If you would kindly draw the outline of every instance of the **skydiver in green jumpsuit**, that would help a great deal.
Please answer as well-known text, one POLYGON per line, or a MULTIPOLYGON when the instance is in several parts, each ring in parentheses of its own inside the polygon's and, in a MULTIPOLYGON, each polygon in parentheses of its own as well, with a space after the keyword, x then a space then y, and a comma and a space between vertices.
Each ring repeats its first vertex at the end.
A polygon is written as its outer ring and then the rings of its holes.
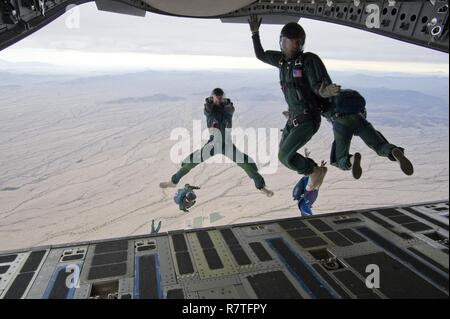
POLYGON ((328 111, 322 114, 333 124, 334 140, 332 147, 330 164, 344 170, 352 170, 352 174, 355 179, 359 179, 362 175, 361 160, 361 153, 356 153, 350 156, 350 147, 353 136, 358 136, 373 150, 380 156, 389 158, 392 161, 397 161, 400 165, 401 170, 407 175, 412 175, 414 171, 412 163, 408 160, 404 154, 404 149, 389 143, 385 137, 380 132, 375 129, 371 123, 366 120, 367 113, 365 108, 366 102, 364 98, 357 92, 352 90, 342 90, 340 94, 336 97, 332 106, 328 111))
POLYGON ((262 19, 252 14, 249 21, 255 53, 258 59, 279 69, 281 87, 288 105, 288 119, 279 146, 279 152, 278 156, 281 163, 290 169, 310 177, 306 190, 311 191, 320 187, 327 172, 327 167, 319 166, 310 158, 305 158, 298 152, 313 136, 319 129, 321 121, 321 114, 327 105, 328 100, 339 93, 340 87, 331 83, 327 72, 320 58, 316 54, 303 52, 306 35, 302 27, 296 23, 287 23, 280 32, 280 45, 281 51, 265 51, 260 42, 259 29, 262 19))
POLYGON ((207 121, 207 126, 220 136, 211 135, 209 140, 201 149, 196 151, 183 160, 181 167, 176 174, 174 174, 169 182, 164 182, 160 183, 160 188, 176 187, 180 180, 199 164, 218 154, 223 154, 235 162, 238 166, 242 168, 245 172, 255 183, 255 187, 267 196, 271 197, 275 194, 266 188, 265 179, 258 173, 258 169, 254 161, 246 154, 241 152, 231 141, 226 131, 232 127, 232 119, 235 109, 231 100, 224 97, 224 91, 219 88, 215 88, 212 92, 210 97, 206 98, 204 107, 204 111, 207 121), (219 137, 222 142, 216 142, 219 137))

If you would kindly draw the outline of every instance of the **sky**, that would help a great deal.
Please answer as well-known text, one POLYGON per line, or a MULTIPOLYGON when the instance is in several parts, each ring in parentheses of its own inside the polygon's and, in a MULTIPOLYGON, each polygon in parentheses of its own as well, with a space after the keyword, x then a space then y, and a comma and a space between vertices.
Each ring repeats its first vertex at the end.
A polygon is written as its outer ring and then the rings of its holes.
MULTIPOLYGON (((0 52, 0 71, 4 63, 30 63, 55 65, 65 70, 114 70, 119 71, 151 69, 214 70, 237 69, 262 69, 270 67, 257 60, 254 56, 249 27, 245 24, 225 24, 218 20, 177 18, 147 13, 145 18, 98 11, 94 3, 88 3, 74 8, 52 23, 16 44, 0 52)), ((348 27, 303 18, 300 22, 307 32, 306 50, 318 54, 330 70, 354 72, 423 74, 441 75, 448 76, 448 54, 424 48, 348 27)), ((281 25, 263 25, 260 30, 264 49, 278 49, 278 39, 281 25)))

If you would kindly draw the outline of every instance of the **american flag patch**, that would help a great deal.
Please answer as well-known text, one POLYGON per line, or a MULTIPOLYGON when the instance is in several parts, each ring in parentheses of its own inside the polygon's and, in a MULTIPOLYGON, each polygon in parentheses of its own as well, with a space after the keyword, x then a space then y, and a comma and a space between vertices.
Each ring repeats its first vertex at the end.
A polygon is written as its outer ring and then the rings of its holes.
POLYGON ((293 72, 293 77, 296 78, 301 78, 302 76, 302 70, 298 69, 294 69, 293 72))

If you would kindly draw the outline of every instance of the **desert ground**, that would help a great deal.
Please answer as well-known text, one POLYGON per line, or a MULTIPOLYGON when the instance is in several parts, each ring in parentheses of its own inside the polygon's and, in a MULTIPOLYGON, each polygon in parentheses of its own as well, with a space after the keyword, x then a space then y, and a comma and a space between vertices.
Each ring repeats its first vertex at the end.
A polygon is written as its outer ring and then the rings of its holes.
MULTIPOLYGON (((173 128, 193 129, 193 120, 204 121, 202 109, 204 98, 214 86, 222 86, 235 103, 234 127, 281 129, 285 125, 281 113, 286 107, 276 82, 276 75, 264 82, 254 84, 255 75, 185 74, 174 76, 169 72, 112 76, 75 78, 45 77, 0 77, 0 189, 0 250, 109 238, 150 233, 151 220, 162 221, 162 231, 240 223, 298 216, 298 208, 292 198, 292 188, 301 176, 280 164, 275 173, 265 175, 267 186, 275 192, 274 198, 267 198, 255 189, 252 181, 234 164, 205 163, 195 169, 180 182, 201 186, 197 203, 188 214, 180 211, 173 201, 174 189, 163 190, 158 187, 159 182, 168 180, 180 165, 172 162, 169 155, 176 141, 169 139, 173 128)), ((393 143, 404 147, 415 168, 415 176, 404 176, 397 164, 378 156, 356 137, 351 149, 362 153, 363 177, 356 182, 349 173, 331 166, 313 211, 318 214, 399 204, 447 199, 449 190, 448 78, 442 80, 447 89, 443 98, 397 87, 384 88, 381 80, 361 88, 368 101, 369 119, 393 143)), ((307 145, 315 161, 328 160, 332 136, 331 126, 324 120, 321 129, 307 145)), ((411 79, 419 86, 423 79, 411 79)))

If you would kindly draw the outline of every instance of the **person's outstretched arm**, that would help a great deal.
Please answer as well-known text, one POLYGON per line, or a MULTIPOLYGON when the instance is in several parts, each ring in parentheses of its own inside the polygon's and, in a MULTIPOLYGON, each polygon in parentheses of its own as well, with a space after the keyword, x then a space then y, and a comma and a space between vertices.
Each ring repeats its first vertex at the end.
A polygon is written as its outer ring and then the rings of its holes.
POLYGON ((262 46, 259 33, 259 29, 262 22, 262 18, 261 18, 256 15, 251 15, 248 21, 252 33, 252 37, 255 54, 257 58, 263 62, 279 68, 279 63, 282 56, 282 53, 278 51, 265 51, 262 46))

